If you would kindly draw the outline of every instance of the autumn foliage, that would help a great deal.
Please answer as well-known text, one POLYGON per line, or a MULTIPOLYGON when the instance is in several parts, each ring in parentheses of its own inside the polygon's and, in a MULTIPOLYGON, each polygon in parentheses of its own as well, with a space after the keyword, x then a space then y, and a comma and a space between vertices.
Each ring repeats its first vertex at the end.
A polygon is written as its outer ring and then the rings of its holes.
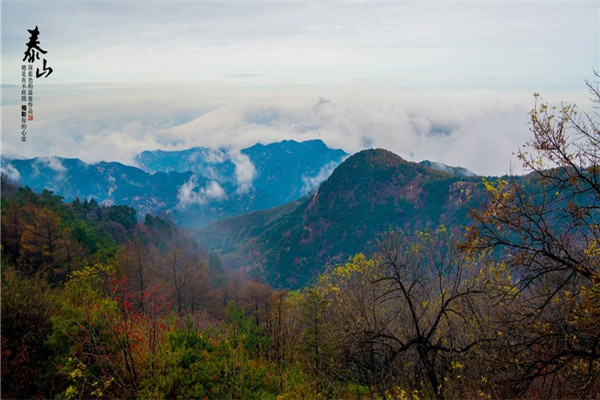
MULTIPOLYGON (((48 190, 38 194, 2 178, 2 316, 1 335, 2 397, 7 398, 191 398, 214 399, 268 398, 368 398, 372 399, 465 398, 600 398, 600 134, 596 114, 581 114, 573 104, 553 108, 536 95, 531 117, 532 138, 517 154, 528 174, 524 176, 482 180, 487 200, 482 208, 472 209, 469 227, 435 226, 411 233, 382 228, 370 254, 360 253, 343 263, 331 266, 300 291, 277 290, 238 271, 230 271, 166 218, 148 215, 140 222, 134 209, 122 206, 101 206, 92 200, 65 202, 48 190)), ((598 87, 588 83, 596 107, 600 106, 598 87)))

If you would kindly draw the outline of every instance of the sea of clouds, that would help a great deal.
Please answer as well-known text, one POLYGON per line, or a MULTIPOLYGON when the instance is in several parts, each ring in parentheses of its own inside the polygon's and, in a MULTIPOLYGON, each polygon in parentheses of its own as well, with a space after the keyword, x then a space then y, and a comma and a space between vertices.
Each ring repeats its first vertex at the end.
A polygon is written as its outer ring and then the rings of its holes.
MULTIPOLYGON (((144 150, 180 150, 196 146, 230 149, 226 156, 235 163, 240 193, 248 189, 243 182, 251 182, 255 173, 239 150, 257 143, 265 144, 286 139, 302 140, 321 139, 331 148, 341 148, 350 154, 366 148, 386 148, 411 161, 430 160, 463 167, 482 175, 501 175, 511 171, 519 173, 519 163, 512 154, 532 136, 528 128, 529 113, 534 104, 533 94, 529 93, 505 93, 488 91, 446 92, 387 90, 354 90, 352 86, 330 89, 277 88, 260 92, 245 92, 244 88, 195 85, 148 85, 104 84, 100 85, 64 85, 39 87, 35 108, 35 120, 28 125, 28 143, 22 143, 19 127, 19 104, 8 102, 2 105, 2 154, 11 157, 59 156, 79 158, 89 163, 101 161, 116 161, 134 165, 134 156, 144 150)), ((586 91, 550 94, 546 98, 557 103, 561 101, 586 103, 586 91)), ((5 88, 6 98, 19 88, 5 88)))

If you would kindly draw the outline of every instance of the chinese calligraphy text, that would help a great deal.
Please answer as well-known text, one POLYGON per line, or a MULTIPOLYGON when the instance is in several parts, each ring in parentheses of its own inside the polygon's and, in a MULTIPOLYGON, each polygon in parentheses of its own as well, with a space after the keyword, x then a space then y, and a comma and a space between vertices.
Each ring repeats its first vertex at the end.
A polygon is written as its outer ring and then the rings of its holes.
MULTIPOLYGON (((33 110, 33 64, 40 59, 40 54, 45 55, 48 51, 41 48, 39 38, 40 33, 37 24, 34 29, 28 29, 30 36, 29 40, 26 44, 27 48, 24 54, 23 62, 28 62, 21 65, 21 81, 22 85, 21 90, 21 142, 27 142, 27 123, 34 121, 33 110)), ((42 77, 47 78, 54 70, 49 66, 46 58, 42 58, 42 70, 37 66, 35 73, 36 79, 42 77)))

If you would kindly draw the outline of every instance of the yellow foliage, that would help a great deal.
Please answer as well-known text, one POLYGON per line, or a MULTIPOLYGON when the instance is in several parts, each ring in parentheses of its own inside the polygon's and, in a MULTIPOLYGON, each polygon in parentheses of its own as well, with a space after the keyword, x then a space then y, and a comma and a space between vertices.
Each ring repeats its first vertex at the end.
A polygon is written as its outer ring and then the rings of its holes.
POLYGON ((418 390, 414 390, 411 392, 406 391, 406 390, 399 387, 394 387, 391 391, 386 393, 386 399, 391 398, 389 399, 402 400, 420 400, 420 394, 418 390))
POLYGON ((109 277, 113 276, 116 271, 113 265, 95 264, 90 266, 86 266, 81 269, 71 273, 68 285, 74 286, 72 285, 85 284, 95 286, 101 285, 105 283, 109 277))
POLYGON ((72 399, 76 397, 77 393, 77 389, 72 385, 70 385, 66 390, 64 393, 65 398, 68 399, 72 399))
POLYGON ((507 181, 503 179, 498 179, 494 182, 492 182, 483 177, 482 178, 482 182, 486 191, 490 193, 495 193, 499 191, 501 191, 508 185, 508 181, 507 181))
POLYGON ((466 366, 464 364, 458 361, 451 361, 451 368, 454 369, 462 369, 466 366))

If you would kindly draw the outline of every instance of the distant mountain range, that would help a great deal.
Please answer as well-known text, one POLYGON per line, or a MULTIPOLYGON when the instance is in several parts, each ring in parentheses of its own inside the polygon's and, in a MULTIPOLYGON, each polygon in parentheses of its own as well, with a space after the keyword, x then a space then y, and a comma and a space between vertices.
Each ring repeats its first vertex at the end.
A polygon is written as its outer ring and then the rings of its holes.
POLYGON ((343 262, 354 253, 371 251, 378 234, 390 229, 405 229, 411 231, 441 224, 460 226, 466 224, 468 207, 479 204, 483 198, 481 179, 466 170, 428 162, 418 163, 409 162, 386 150, 363 150, 342 162, 316 191, 300 199, 276 208, 218 221, 198 231, 196 235, 200 243, 206 248, 215 252, 228 265, 265 278, 268 283, 276 287, 296 288, 303 287, 329 264, 343 262))
POLYGON ((340 149, 329 149, 322 140, 312 140, 300 142, 287 140, 266 145, 256 144, 240 151, 221 149, 216 150, 199 147, 181 151, 145 151, 135 156, 135 161, 141 168, 150 173, 159 172, 190 172, 217 182, 221 185, 230 185, 235 187, 238 193, 243 193, 253 188, 266 194, 278 205, 298 198, 312 190, 316 185, 328 177, 333 170, 348 154, 340 149))
POLYGON ((177 224, 189 227, 200 227, 219 219, 274 207, 300 197, 307 193, 328 176, 331 172, 347 155, 343 150, 329 148, 320 140, 298 142, 289 140, 266 145, 258 144, 240 151, 221 149, 196 148, 180 151, 145 151, 134 157, 139 167, 125 165, 115 162, 102 162, 95 164, 88 164, 80 160, 55 157, 40 157, 26 160, 2 158, 2 171, 21 184, 26 185, 36 191, 50 190, 70 201, 77 197, 81 199, 92 199, 105 204, 124 204, 136 208, 140 213, 169 214, 177 224))
MULTIPOLYGON (((29 159, 12 159, 2 156, 1 171, 19 183, 39 192, 45 189, 50 190, 70 201, 74 199, 93 199, 102 204, 122 204, 136 208, 142 217, 146 214, 167 214, 180 226, 198 228, 220 219, 275 207, 297 199, 308 193, 329 176, 336 166, 349 155, 341 149, 330 149, 320 139, 301 142, 286 140, 265 145, 257 144, 243 150, 213 149, 199 147, 178 151, 144 151, 135 157, 136 166, 130 166, 115 162, 103 162, 89 164, 77 159, 54 157, 40 157, 29 159)), ((465 173, 464 169, 426 161, 422 163, 459 175, 465 173)))

